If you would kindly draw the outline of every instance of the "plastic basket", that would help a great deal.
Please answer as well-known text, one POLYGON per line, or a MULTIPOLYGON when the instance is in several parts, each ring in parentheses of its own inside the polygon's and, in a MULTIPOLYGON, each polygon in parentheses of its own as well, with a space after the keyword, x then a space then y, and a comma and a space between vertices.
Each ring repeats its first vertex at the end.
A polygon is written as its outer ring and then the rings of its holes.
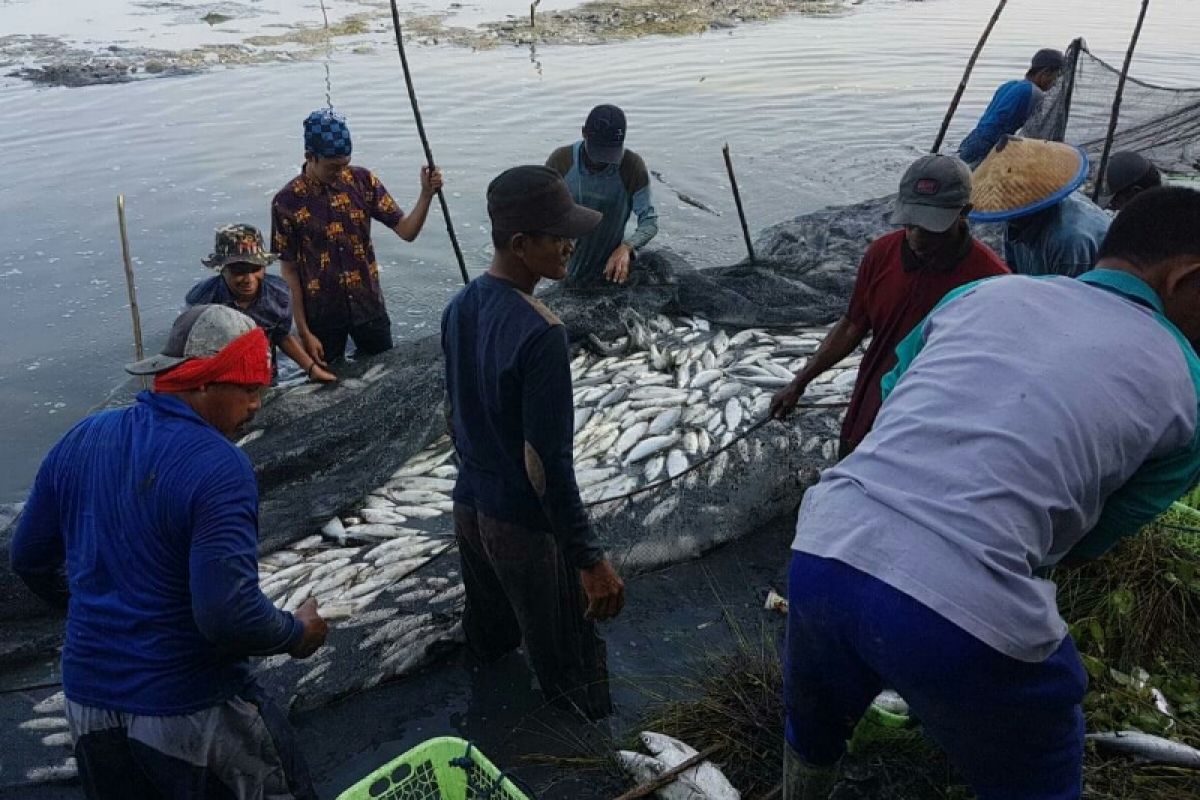
POLYGON ((465 740, 454 737, 437 737, 422 743, 377 769, 339 795, 337 800, 532 800, 522 792, 481 753, 465 740))

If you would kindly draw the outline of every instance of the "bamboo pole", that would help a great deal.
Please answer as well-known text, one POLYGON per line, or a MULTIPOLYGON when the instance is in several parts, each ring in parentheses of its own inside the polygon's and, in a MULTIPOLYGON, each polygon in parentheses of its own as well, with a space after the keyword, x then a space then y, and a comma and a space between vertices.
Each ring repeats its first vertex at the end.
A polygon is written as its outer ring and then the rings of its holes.
POLYGON ((749 257, 749 261, 753 263, 756 259, 740 194, 733 167, 728 143, 724 144, 723 151, 724 159, 731 184, 736 206, 739 216, 743 234, 749 257))
POLYGON ((698 765, 712 756, 720 749, 720 745, 711 745, 702 751, 680 763, 652 780, 640 785, 616 798, 615 800, 635 800, 650 795, 658 789, 670 784, 683 772, 698 765))
POLYGON ((1092 196, 1093 202, 1098 202, 1105 181, 1104 177, 1119 119, 1119 114, 1124 90, 1133 55, 1141 32, 1144 20, 1148 10, 1149 0, 1143 0, 1141 6, 1136 24, 1127 51, 1114 98, 1108 129, 1101 158, 1095 178, 1092 196))
MULTIPOLYGON (((391 0, 391 10, 399 55, 417 129, 425 154, 428 167, 431 173, 435 168, 434 159, 424 127, 403 43, 403 35, 396 0, 391 0)), ((465 261, 456 236, 443 190, 439 189, 437 194, 449 237, 454 251, 464 284, 469 283, 469 278, 465 265, 465 261)))
MULTIPOLYGON (((144 353, 139 308, 137 300, 134 274, 127 232, 124 194, 118 194, 117 201, 118 221, 128 296, 130 304, 135 351, 135 358, 139 361, 144 358, 144 353)), ((148 388, 148 380, 146 376, 141 376, 141 382, 143 389, 148 388)))
POLYGON ((968 84, 971 73, 984 46, 1006 5, 1007 0, 1000 0, 992 16, 984 30, 968 62, 956 91, 948 108, 939 131, 930 152, 935 154, 939 152, 952 119, 968 84))

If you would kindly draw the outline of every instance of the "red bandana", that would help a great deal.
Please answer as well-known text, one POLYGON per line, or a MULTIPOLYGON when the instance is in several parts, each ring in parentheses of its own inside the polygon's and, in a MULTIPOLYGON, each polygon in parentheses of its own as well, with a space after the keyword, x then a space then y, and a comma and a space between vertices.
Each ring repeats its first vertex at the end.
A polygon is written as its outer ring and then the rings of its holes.
POLYGON ((194 390, 211 383, 228 383, 248 385, 269 385, 272 377, 268 339, 261 328, 256 328, 238 337, 213 356, 205 358, 193 358, 155 377, 154 390, 160 392, 178 392, 194 390))

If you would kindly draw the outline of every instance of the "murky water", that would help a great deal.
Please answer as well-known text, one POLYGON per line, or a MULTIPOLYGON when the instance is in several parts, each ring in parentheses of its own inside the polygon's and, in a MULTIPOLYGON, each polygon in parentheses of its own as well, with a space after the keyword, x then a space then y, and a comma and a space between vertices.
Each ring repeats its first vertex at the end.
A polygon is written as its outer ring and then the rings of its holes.
MULTIPOLYGON (((721 144, 730 143, 753 229, 826 205, 890 192, 907 162, 928 146, 994 0, 869 0, 838 15, 791 18, 683 39, 650 39, 605 46, 506 48, 481 53, 445 46, 412 48, 410 56, 434 153, 447 173, 448 201, 472 272, 486 268, 488 245, 483 189, 493 174, 517 162, 541 162, 553 147, 575 139, 587 109, 596 102, 617 102, 629 113, 629 142, 671 185, 722 212, 718 217, 683 203, 663 183, 654 184, 662 232, 658 240, 706 266, 741 258, 741 238, 721 159, 721 144)), ((7 79, 0 86, 0 150, 5 168, 0 205, 0 440, 8 451, 0 466, 0 503, 21 499, 44 452, 65 429, 124 383, 121 366, 133 353, 114 207, 117 192, 125 192, 147 349, 159 347, 188 287, 208 275, 198 260, 210 250, 214 226, 237 219, 267 227, 269 198, 295 172, 301 160, 300 119, 324 101, 324 66, 311 63, 225 69, 201 75, 81 89, 39 89, 7 79)), ((1119 63, 1139 5, 1136 1, 1012 0, 981 59, 949 140, 955 143, 978 114, 998 82, 1020 74, 1034 49, 1084 35, 1095 53, 1119 63)), ((356 161, 375 170, 403 205, 414 199, 421 157, 394 49, 382 32, 372 53, 338 53, 331 67, 334 104, 348 116, 354 133, 356 161)), ((399 337, 435 331, 438 312, 460 283, 440 215, 435 211, 418 243, 406 244, 378 226, 375 233, 389 305, 399 337)), ((152 46, 182 46, 164 21, 140 23, 146 4, 114 1, 0 0, 0 34, 33 30, 95 39, 106 37, 152 46)), ((1200 84, 1200 59, 1193 50, 1200 31, 1200 7, 1192 0, 1162 0, 1152 5, 1133 70, 1141 77, 1175 85, 1200 84)), ((238 24, 273 32, 272 8, 286 21, 320 13, 317 4, 256 3, 263 15, 238 24)), ((464 9, 465 22, 520 12, 524 2, 487 0, 464 9)), ((188 21, 177 26, 198 37, 204 29, 188 21)))

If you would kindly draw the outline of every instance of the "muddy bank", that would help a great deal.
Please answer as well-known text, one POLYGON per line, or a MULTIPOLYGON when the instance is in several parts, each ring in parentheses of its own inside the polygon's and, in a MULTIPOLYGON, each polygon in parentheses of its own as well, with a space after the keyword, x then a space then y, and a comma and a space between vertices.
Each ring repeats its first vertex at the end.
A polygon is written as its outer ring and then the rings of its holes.
MULTIPOLYGON (((331 49, 370 52, 381 46, 392 47, 392 28, 387 4, 362 3, 374 7, 330 23, 327 30, 323 24, 295 23, 270 26, 279 30, 244 35, 238 43, 210 44, 176 50, 110 45, 96 51, 57 37, 41 35, 0 35, 0 68, 16 67, 2 74, 47 86, 79 87, 189 74, 212 68, 306 60, 325 56, 331 49)), ((404 23, 407 39, 429 45, 446 43, 478 50, 508 45, 598 44, 656 35, 694 35, 794 13, 831 14, 844 8, 844 0, 596 0, 572 9, 549 12, 534 12, 534 16, 485 22, 475 27, 456 26, 453 13, 424 14, 406 13, 404 23)), ((194 19, 215 26, 237 23, 241 11, 234 5, 202 15, 199 8, 194 19)), ((178 11, 165 3, 156 13, 175 15, 178 11)))

